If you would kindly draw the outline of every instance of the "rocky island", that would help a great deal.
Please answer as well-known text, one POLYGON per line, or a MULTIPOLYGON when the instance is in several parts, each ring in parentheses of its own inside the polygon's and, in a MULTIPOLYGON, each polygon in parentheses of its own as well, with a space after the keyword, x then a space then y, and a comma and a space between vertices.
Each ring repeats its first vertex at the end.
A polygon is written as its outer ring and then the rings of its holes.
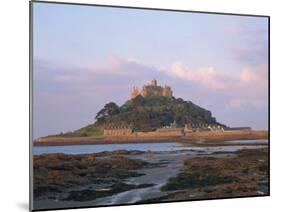
POLYGON ((190 101, 186 101, 180 98, 174 98, 172 88, 166 85, 162 86, 157 85, 157 80, 153 80, 148 84, 143 86, 140 92, 134 85, 131 94, 131 98, 124 103, 123 105, 119 106, 112 102, 107 103, 95 116, 96 121, 94 123, 72 132, 61 133, 57 135, 52 135, 36 139, 33 145, 63 145, 117 143, 160 142, 175 140, 179 142, 214 141, 219 141, 249 139, 264 139, 268 138, 268 131, 264 130, 253 130, 249 127, 240 127, 232 128, 218 122, 212 115, 211 111, 205 109, 197 105, 190 101))

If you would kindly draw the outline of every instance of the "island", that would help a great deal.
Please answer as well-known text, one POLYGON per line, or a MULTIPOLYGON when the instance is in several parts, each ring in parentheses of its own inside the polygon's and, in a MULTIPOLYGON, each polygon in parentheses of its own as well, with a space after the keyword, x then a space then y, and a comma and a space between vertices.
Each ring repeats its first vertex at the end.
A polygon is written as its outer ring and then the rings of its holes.
POLYGON ((132 89, 130 99, 120 106, 113 102, 108 103, 96 114, 94 123, 71 132, 67 132, 38 138, 34 140, 34 146, 41 146, 70 145, 97 144, 130 143, 159 142, 169 142, 173 141, 191 144, 201 142, 215 143, 232 140, 255 139, 267 139, 269 135, 268 130, 254 130, 248 126, 230 127, 218 122, 209 110, 203 108, 191 102, 173 96, 173 92, 171 87, 167 85, 162 86, 158 85, 156 80, 152 80, 151 82, 143 86, 140 90, 134 85, 132 89))

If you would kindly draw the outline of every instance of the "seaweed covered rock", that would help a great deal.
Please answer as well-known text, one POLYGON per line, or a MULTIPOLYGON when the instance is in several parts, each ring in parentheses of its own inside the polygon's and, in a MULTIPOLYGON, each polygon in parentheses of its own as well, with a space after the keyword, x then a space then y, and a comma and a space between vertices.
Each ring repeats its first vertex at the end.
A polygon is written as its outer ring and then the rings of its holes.
POLYGON ((100 183, 98 184, 106 183, 112 184, 119 183, 124 179, 130 177, 134 177, 142 175, 135 170, 148 166, 148 163, 139 159, 128 158, 117 154, 113 154, 110 152, 106 153, 104 152, 101 157, 97 159, 98 154, 80 154, 76 155, 58 154, 52 154, 34 155, 34 194, 35 198, 48 194, 60 193, 65 189, 77 186, 85 186, 90 185, 93 183, 100 183))

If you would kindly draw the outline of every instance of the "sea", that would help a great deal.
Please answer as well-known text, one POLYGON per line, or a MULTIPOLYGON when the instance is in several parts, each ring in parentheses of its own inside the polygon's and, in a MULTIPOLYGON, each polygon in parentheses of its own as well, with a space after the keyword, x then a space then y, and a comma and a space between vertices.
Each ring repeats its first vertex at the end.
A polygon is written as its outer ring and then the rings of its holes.
POLYGON ((34 155, 46 154, 55 153, 74 154, 97 153, 106 151, 123 150, 134 150, 145 151, 160 152, 175 151, 188 150, 192 151, 196 150, 201 151, 199 150, 206 151, 211 151, 210 153, 217 150, 224 151, 236 151, 242 148, 259 148, 264 146, 268 144, 268 140, 261 139, 263 140, 246 140, 228 141, 233 145, 229 146, 202 147, 189 147, 183 144, 175 142, 155 143, 148 143, 126 144, 106 144, 84 145, 74 145, 52 146, 34 146, 32 150, 34 155), (254 146, 250 144, 254 142, 259 144, 254 146), (244 144, 249 144, 248 146, 244 144))

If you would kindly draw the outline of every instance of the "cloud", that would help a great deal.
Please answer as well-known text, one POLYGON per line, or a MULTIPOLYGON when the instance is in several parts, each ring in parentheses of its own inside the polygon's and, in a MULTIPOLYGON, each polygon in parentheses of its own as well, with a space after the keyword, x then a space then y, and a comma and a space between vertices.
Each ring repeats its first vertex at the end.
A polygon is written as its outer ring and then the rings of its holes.
POLYGON ((61 94, 67 96, 81 95, 89 98, 93 98, 103 96, 112 96, 113 91, 121 94, 117 97, 128 98, 130 94, 130 90, 133 85, 141 85, 148 81, 152 78, 161 79, 159 75, 160 71, 156 68, 138 63, 136 60, 123 58, 116 56, 111 56, 105 60, 103 64, 98 65, 94 64, 87 67, 65 67, 45 62, 43 64, 40 60, 35 62, 35 79, 34 81, 36 92, 47 92, 55 94, 61 94))
POLYGON ((233 97, 228 106, 233 107, 239 107, 247 105, 251 105, 257 107, 262 107, 267 105, 268 103, 268 75, 267 67, 263 66, 257 66, 255 67, 246 67, 241 70, 236 84, 231 85, 230 89, 236 90, 239 95, 233 97))
POLYGON ((223 89, 227 86, 222 76, 216 71, 214 67, 210 66, 208 67, 204 67, 197 70, 192 70, 185 66, 181 63, 174 63, 168 73, 173 76, 180 78, 182 78, 186 80, 195 81, 208 87, 214 88, 217 89, 223 89))
POLYGON ((231 58, 237 65, 239 63, 240 69, 236 71, 237 75, 233 77, 235 81, 227 86, 226 92, 231 92, 232 90, 234 94, 228 102, 226 107, 233 108, 237 108, 246 106, 263 107, 267 106, 268 102, 268 23, 266 18, 249 17, 248 18, 234 23, 228 27, 225 33, 226 38, 229 38, 227 48, 230 52, 231 58), (260 19, 254 23, 254 19, 260 19))
POLYGON ((266 64, 268 59, 268 24, 266 19, 258 21, 259 25, 254 25, 252 21, 248 22, 247 21, 239 22, 234 25, 228 27, 226 31, 226 38, 228 38, 228 48, 234 60, 245 65, 255 65, 266 64))
POLYGON ((239 107, 249 105, 256 107, 260 107, 267 104, 267 95, 268 90, 267 88, 268 84, 267 67, 263 65, 257 66, 246 66, 240 70, 236 71, 237 75, 231 76, 227 75, 226 72, 222 73, 217 70, 212 66, 195 69, 194 70, 189 68, 182 63, 174 63, 170 69, 166 70, 166 73, 172 77, 194 83, 207 91, 205 92, 210 92, 210 89, 215 91, 223 95, 227 99, 226 106, 227 108, 239 107))
POLYGON ((136 60, 136 59, 120 57, 115 55, 112 55, 107 58, 101 65, 93 65, 84 69, 86 69, 90 72, 95 74, 102 75, 106 75, 125 76, 129 76, 144 75, 153 72, 157 71, 158 70, 154 67, 146 65, 144 65, 136 60))
POLYGON ((153 78, 157 79, 161 83, 170 83, 178 90, 180 90, 179 82, 182 82, 181 86, 187 89, 191 89, 190 84, 192 84, 193 93, 200 90, 200 92, 217 93, 224 102, 227 108, 241 107, 246 105, 250 105, 256 107, 260 107, 267 104, 267 88, 268 84, 267 65, 245 66, 240 70, 237 70, 234 75, 229 75, 225 69, 223 72, 216 69, 214 65, 192 69, 183 63, 179 62, 172 64, 170 68, 162 67, 159 68, 146 65, 132 59, 128 59, 116 56, 110 56, 103 64, 99 65, 93 64, 92 66, 81 68, 75 68, 70 69, 61 67, 53 67, 50 69, 44 62, 36 72, 36 78, 35 82, 37 91, 41 91, 55 93, 60 93, 66 95, 75 95, 84 96, 88 98, 100 98, 103 96, 112 96, 113 91, 120 93, 119 102, 122 102, 121 99, 128 98, 130 90, 133 85, 142 85, 153 78))

